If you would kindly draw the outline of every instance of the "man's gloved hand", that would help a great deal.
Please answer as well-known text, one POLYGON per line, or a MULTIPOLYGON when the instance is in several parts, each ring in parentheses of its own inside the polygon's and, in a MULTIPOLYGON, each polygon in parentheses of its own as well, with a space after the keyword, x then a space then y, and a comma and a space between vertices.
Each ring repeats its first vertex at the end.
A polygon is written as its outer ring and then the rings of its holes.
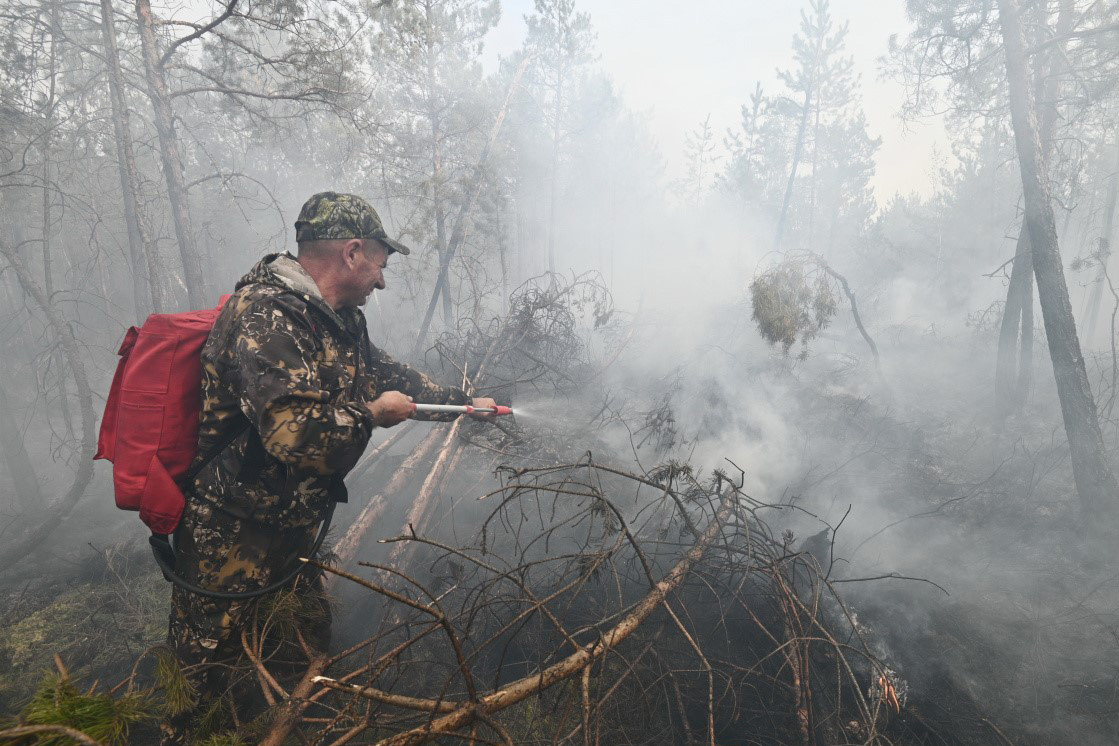
POLYGON ((383 393, 371 403, 366 404, 377 426, 388 428, 396 425, 410 418, 413 413, 412 397, 406 395, 399 391, 388 391, 383 393))
MULTIPOLYGON (((472 406, 479 409, 492 409, 496 410, 497 405, 494 399, 481 397, 474 397, 471 402, 472 406)), ((473 416, 479 419, 493 419, 497 415, 493 413, 477 413, 471 416, 473 416)))

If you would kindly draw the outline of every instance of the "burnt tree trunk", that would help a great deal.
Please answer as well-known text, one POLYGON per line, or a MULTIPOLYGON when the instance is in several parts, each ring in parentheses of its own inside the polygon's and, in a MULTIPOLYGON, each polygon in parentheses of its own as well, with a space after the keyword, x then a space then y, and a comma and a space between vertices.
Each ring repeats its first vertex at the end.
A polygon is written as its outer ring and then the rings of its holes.
MULTIPOLYGON (((1020 409, 1028 399, 1033 381, 1034 290, 1031 245, 1024 221, 1018 237, 1000 332, 996 372, 996 404, 999 415, 1005 415, 1020 409)), ((1034 84, 1041 110, 1039 118, 1039 136, 1043 154, 1046 160, 1051 152, 1057 120, 1061 78, 1065 71, 1064 44, 1059 44, 1047 57, 1039 59, 1034 84)), ((1058 38, 1067 35, 1072 27, 1074 9, 1070 0, 1060 0, 1056 32, 1058 38)), ((1047 2, 1040 7, 1043 14, 1047 9, 1047 2)))
POLYGON ((1021 170, 1025 200, 1025 222, 1029 237, 1042 314, 1068 441, 1075 483, 1083 507, 1090 510, 1111 510, 1119 492, 1119 486, 1106 460, 1101 430, 1078 338, 1059 251, 1055 219, 1048 183, 1046 158, 1042 147, 1032 87, 1030 86, 1025 43, 1017 0, 999 0, 1000 18, 1004 40, 1012 122, 1021 170))
POLYGON ((202 308, 207 304, 203 263, 191 233, 187 192, 174 124, 169 92, 164 74, 164 63, 160 58, 153 17, 149 0, 136 0, 137 19, 140 31, 143 61, 148 94, 153 106, 154 120, 175 231, 183 267, 183 277, 187 292, 189 305, 193 308, 202 308))
POLYGON ((120 63, 111 0, 100 0, 102 38, 107 65, 111 107, 124 215, 127 231, 132 274, 135 312, 137 319, 142 320, 151 312, 162 312, 163 306, 159 283, 158 260, 154 246, 150 243, 140 222, 137 194, 139 180, 129 124, 124 79, 120 63))
POLYGON ((999 415, 1006 415, 1019 408, 1025 402, 1032 380, 1033 318, 1033 276, 1031 248, 1028 233, 1023 224, 1018 237, 1000 330, 996 368, 996 407, 999 415))

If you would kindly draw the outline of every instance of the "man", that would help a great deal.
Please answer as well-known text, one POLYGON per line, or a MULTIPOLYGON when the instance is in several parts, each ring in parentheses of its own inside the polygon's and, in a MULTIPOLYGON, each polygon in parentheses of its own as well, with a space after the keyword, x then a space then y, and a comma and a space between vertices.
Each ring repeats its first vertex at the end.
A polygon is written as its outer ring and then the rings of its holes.
MULTIPOLYGON (((388 237, 374 208, 355 195, 324 192, 310 197, 295 223, 298 254, 266 255, 241 281, 219 316, 202 351, 202 394, 198 462, 214 455, 196 476, 176 538, 176 572, 190 584, 212 591, 239 593, 261 588, 283 579, 309 550, 318 525, 334 502, 346 500, 343 478, 356 463, 375 428, 393 426, 413 416, 412 403, 463 404, 471 400, 463 390, 437 386, 423 374, 397 362, 371 344, 361 307, 374 290, 386 288, 383 272, 391 253, 409 254, 408 247, 388 237)), ((194 706, 163 723, 162 744, 187 744, 193 722, 218 708, 218 699, 231 683, 229 673, 243 653, 242 635, 258 601, 204 597, 174 586, 168 640, 198 697, 194 706)), ((305 643, 324 650, 329 640, 329 609, 320 601, 317 622, 306 629, 305 643)), ((315 597, 317 586, 303 578, 295 580, 303 596, 315 597)), ((493 399, 479 398, 472 401, 479 408, 494 407, 493 399)))

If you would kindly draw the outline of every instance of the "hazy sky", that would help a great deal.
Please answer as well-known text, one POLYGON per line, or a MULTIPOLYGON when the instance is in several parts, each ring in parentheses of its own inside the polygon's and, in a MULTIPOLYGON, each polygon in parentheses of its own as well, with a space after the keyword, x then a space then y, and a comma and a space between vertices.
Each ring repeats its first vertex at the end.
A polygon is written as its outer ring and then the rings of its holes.
MULTIPOLYGON (((693 0, 687 3, 663 0, 576 0, 576 7, 590 15, 597 34, 601 65, 610 73, 630 109, 646 112, 672 178, 682 176, 685 134, 696 129, 708 114, 721 145, 727 128, 738 126, 741 108, 759 79, 767 90, 778 91, 775 70, 792 64, 791 39, 799 27, 800 3, 783 0, 693 0)), ((831 13, 836 22, 850 21, 847 46, 861 77, 864 104, 872 134, 882 137, 874 186, 880 203, 899 191, 928 193, 934 186, 935 159, 948 153, 942 126, 937 122, 903 125, 896 117, 905 93, 899 85, 879 78, 879 58, 886 53, 890 34, 904 35, 908 27, 902 0, 870 3, 853 0, 832 0, 831 13)), ((534 9, 532 0, 502 0, 502 21, 491 37, 488 52, 502 55, 520 46, 525 30, 523 17, 534 9)))

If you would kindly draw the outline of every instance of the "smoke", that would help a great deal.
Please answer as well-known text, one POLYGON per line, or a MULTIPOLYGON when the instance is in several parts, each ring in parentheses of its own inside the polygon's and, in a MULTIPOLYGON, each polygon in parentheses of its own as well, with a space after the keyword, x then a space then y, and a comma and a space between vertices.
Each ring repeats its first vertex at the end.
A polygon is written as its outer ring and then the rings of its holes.
MULTIPOLYGON (((1108 717, 1119 649, 1114 635, 1119 595, 1110 552, 1085 538, 1093 515, 1078 506, 1043 330, 1035 330, 1033 389, 1022 411, 1005 418, 994 413, 994 362, 1007 270, 1017 235, 1020 180, 1003 132, 974 132, 929 187, 898 176, 898 142, 881 123, 873 130, 888 139, 876 153, 855 152, 872 134, 850 110, 861 99, 856 87, 839 120, 817 132, 820 163, 800 162, 782 243, 776 240, 795 139, 794 91, 780 89, 770 103, 771 121, 748 131, 742 123, 752 87, 744 78, 717 103, 715 177, 693 190, 684 158, 684 133, 704 119, 699 107, 673 104, 672 126, 643 103, 648 92, 620 81, 628 65, 604 33, 579 67, 561 138, 554 139, 543 87, 514 96, 451 274, 451 312, 439 304, 433 333, 419 360, 409 358, 438 266, 436 221, 452 233, 457 211, 434 207, 436 186, 461 207, 525 32, 519 16, 531 7, 507 7, 486 72, 443 94, 457 106, 446 173, 428 174, 431 153, 415 143, 424 131, 406 108, 389 106, 408 86, 375 69, 371 108, 352 103, 348 121, 324 110, 217 134, 205 119, 220 107, 180 113, 209 160, 188 163, 196 179, 230 171, 220 189, 198 188, 191 203, 214 288, 226 292, 263 253, 294 249, 292 223, 302 201, 313 192, 334 189, 367 195, 391 231, 417 250, 390 260, 387 286, 365 309, 375 344, 457 385, 462 377, 432 343, 462 339, 508 312, 511 294, 552 268, 565 278, 593 271, 613 297, 613 316, 603 324, 588 305, 573 310, 583 363, 596 377, 498 389, 499 401, 513 404, 517 428, 540 445, 540 459, 564 450, 643 471, 670 461, 688 461, 699 472, 724 471, 756 500, 776 506, 797 544, 827 528, 832 576, 877 637, 883 657, 912 683, 917 700, 960 699, 974 724, 989 712, 1016 725, 1014 737, 1037 743, 1109 743, 1117 734, 1108 717), (882 361, 877 366, 845 296, 833 282, 836 315, 815 339, 786 353, 758 335, 749 287, 760 273, 811 250, 847 278, 882 361), (879 199, 886 180, 923 195, 879 199)), ((74 445, 64 394, 50 393, 58 368, 38 317, 24 315, 21 292, 7 276, 4 342, 11 350, 13 413, 48 496, 57 494, 74 445)), ((105 246, 122 244, 123 231, 107 228, 77 199, 56 233, 73 256, 61 298, 73 323, 89 326, 87 354, 98 391, 107 391, 125 313, 112 297, 113 272, 128 266, 105 246), (86 271, 102 253, 114 263, 86 271)), ((493 470, 508 460, 481 424, 466 431, 475 444, 445 488, 431 534, 457 544, 472 541, 488 508, 475 499, 494 486, 493 470)), ((139 541, 134 518, 114 512, 107 473, 101 472, 74 518, 42 551, 56 569, 82 559, 85 542, 139 541)), ((355 502, 337 513, 338 533, 424 436, 419 428, 353 487, 355 502)), ((1068 212, 1066 260, 1084 254, 1098 234, 1098 210, 1084 201, 1068 212)), ((1102 323, 1085 342, 1103 355, 1090 370, 1104 385, 1110 378, 1110 333, 1102 323)), ((374 532, 379 539, 404 531, 410 505, 391 504, 374 532)), ((154 195, 147 207, 165 259, 172 260, 169 223, 154 195)), ((781 26, 781 58, 765 57, 765 73, 794 64, 786 41, 797 29, 792 11, 781 26)), ((1069 273, 1073 307, 1086 307, 1095 275, 1069 273)), ((0 221, 7 228, 37 203, 38 193, 20 196, 0 221)), ((362 624, 368 607, 343 605, 338 624, 347 632, 362 624)), ((382 561, 389 549, 372 544, 362 559, 382 561)), ((5 490, 15 483, 10 465, 1 472, 5 490)), ((168 281, 171 297, 184 297, 182 286, 168 281)))

